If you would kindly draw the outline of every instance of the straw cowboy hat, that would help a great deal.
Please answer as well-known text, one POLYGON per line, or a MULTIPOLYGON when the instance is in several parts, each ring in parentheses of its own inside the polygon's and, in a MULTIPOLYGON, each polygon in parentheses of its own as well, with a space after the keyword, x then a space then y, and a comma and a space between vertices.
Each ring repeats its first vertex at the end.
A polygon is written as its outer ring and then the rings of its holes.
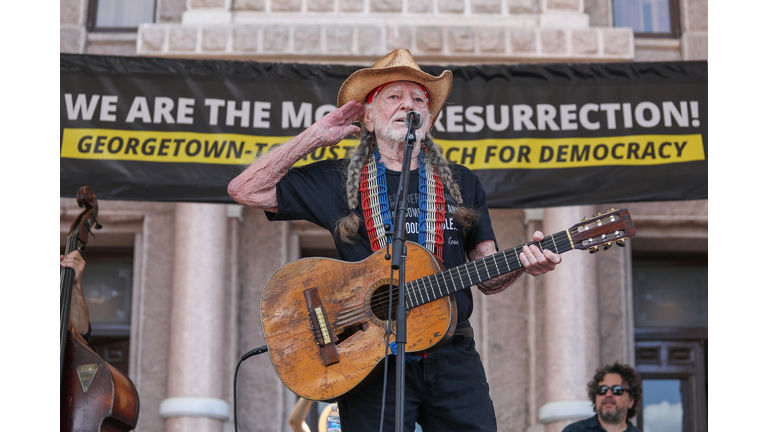
POLYGON ((367 68, 356 71, 349 76, 342 85, 338 93, 337 106, 341 107, 352 99, 365 104, 367 96, 371 91, 384 84, 395 81, 409 81, 419 83, 427 89, 429 100, 429 109, 434 121, 442 108, 452 88, 452 72, 448 70, 443 71, 439 77, 423 72, 413 58, 410 52, 406 49, 398 49, 391 52, 373 64, 372 68, 367 68))

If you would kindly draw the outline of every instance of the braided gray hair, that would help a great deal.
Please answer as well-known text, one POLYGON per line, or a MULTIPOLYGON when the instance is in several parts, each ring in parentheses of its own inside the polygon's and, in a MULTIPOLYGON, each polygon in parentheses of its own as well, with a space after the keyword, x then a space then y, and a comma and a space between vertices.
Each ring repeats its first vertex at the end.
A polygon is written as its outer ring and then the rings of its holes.
POLYGON ((360 143, 350 159, 347 169, 346 191, 347 205, 351 212, 340 220, 336 227, 336 231, 342 241, 351 244, 355 243, 358 239, 359 219, 355 211, 359 204, 358 193, 360 185, 363 165, 367 162, 370 153, 376 144, 375 135, 363 128, 360 143))

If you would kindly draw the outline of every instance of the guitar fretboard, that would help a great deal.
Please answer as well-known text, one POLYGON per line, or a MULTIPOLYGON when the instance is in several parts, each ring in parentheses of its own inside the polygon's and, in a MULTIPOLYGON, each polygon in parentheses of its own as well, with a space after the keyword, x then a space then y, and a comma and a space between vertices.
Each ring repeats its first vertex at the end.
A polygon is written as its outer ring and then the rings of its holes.
POLYGON ((406 309, 411 309, 454 293, 458 291, 514 271, 524 267, 518 258, 525 245, 536 245, 540 250, 547 249, 559 254, 573 249, 570 238, 566 230, 546 237, 540 242, 532 242, 499 252, 479 260, 474 261, 406 283, 405 289, 406 303, 406 309))

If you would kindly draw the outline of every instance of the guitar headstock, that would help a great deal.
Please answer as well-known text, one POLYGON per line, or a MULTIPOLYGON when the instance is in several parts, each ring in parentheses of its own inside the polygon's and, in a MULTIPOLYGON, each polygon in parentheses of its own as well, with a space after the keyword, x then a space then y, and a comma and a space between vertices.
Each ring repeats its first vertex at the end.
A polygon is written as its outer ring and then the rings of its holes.
POLYGON ((627 209, 611 210, 605 214, 598 213, 591 218, 584 218, 580 223, 575 225, 568 230, 575 249, 588 250, 592 253, 598 252, 599 246, 603 246, 604 250, 609 248, 613 243, 623 247, 626 239, 635 235, 635 229, 627 209))

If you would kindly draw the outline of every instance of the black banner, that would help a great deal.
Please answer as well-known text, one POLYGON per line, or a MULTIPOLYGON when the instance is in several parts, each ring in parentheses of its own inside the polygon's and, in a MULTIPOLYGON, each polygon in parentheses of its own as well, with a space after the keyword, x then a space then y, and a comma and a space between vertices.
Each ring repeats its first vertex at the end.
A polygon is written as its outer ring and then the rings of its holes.
MULTIPOLYGON (((519 208, 634 201, 707 199, 707 62, 661 62, 639 63, 449 66, 454 75, 453 90, 432 132, 448 161, 464 164, 478 174, 486 188, 491 208, 519 208)), ((102 199, 214 202, 232 202, 226 191, 228 183, 259 155, 284 142, 335 108, 337 90, 352 72, 363 67, 61 54, 61 128, 60 171, 61 197, 72 197, 80 186, 90 185, 102 199)), ((297 164, 345 156, 357 143, 351 138, 334 147, 322 147, 297 164)), ((437 76, 445 67, 426 66, 424 70, 437 76)))

